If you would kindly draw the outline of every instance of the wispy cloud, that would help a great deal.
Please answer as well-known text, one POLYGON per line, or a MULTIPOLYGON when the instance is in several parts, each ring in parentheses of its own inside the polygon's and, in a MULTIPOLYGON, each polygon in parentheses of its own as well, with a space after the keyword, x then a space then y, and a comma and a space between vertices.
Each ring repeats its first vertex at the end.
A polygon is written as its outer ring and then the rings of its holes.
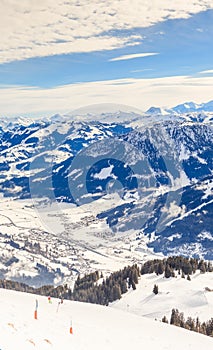
POLYGON ((158 53, 136 53, 138 54, 134 54, 124 55, 110 59, 109 61, 115 61, 128 60, 132 59, 141 58, 145 57, 150 56, 158 55, 158 53))
POLYGON ((202 74, 213 74, 213 69, 209 70, 205 70, 198 73, 202 74))
POLYGON ((65 113, 78 108, 93 104, 109 103, 122 104, 125 100, 125 104, 140 109, 145 110, 153 105, 164 106, 170 107, 185 101, 194 101, 198 103, 212 99, 212 95, 213 77, 207 76, 197 78, 186 76, 172 76, 174 77, 143 79, 135 79, 131 78, 127 79, 114 80, 83 83, 62 86, 50 89, 43 89, 27 87, 0 88, 1 100, 1 116, 28 115, 49 115, 57 113, 65 113))
POLYGON ((160 1, 156 1, 150 4, 150 0, 123 0, 117 1, 107 0, 103 1, 95 0, 74 0, 70 1, 64 0, 45 0, 41 1, 17 0, 0 0, 0 31, 1 35, 0 50, 0 63, 30 58, 78 52, 87 52, 116 49, 128 45, 135 45, 139 43, 141 39, 128 33, 134 28, 141 28, 146 27, 167 19, 188 18, 193 14, 213 8, 213 4, 212 0, 196 0, 185 2, 183 7, 183 2, 179 0, 174 1, 168 0, 160 1))
POLYGON ((137 73, 149 71, 153 71, 153 69, 151 68, 147 68, 145 69, 138 69, 130 71, 130 73, 137 73))

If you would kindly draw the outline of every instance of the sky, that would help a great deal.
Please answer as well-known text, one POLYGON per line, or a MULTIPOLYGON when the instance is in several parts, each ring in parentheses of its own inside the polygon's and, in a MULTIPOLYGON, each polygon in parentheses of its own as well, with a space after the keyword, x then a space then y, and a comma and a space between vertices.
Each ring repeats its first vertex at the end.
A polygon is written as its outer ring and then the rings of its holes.
POLYGON ((151 106, 170 107, 188 101, 200 103, 212 100, 213 72, 213 4, 212 0, 94 0, 0 0, 0 116, 46 116, 58 113, 66 113, 88 105, 113 103, 131 106, 143 111, 151 106))

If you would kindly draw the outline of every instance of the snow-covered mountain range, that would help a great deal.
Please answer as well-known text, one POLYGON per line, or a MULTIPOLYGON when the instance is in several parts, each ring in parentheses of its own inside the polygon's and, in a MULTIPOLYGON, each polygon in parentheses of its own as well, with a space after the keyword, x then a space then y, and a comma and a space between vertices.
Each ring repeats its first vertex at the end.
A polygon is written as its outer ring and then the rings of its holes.
POLYGON ((213 112, 213 100, 205 103, 200 103, 200 104, 192 102, 188 102, 181 104, 178 105, 169 109, 165 108, 165 109, 158 107, 151 107, 145 112, 148 114, 160 114, 164 115, 171 114, 180 115, 189 113, 193 113, 196 112, 199 117, 200 112, 202 116, 206 112, 213 112))
POLYGON ((129 261, 140 260, 153 252, 161 254, 178 254, 213 259, 213 195, 212 191, 213 147, 212 113, 200 107, 195 111, 162 113, 158 110, 151 109, 143 115, 127 112, 102 113, 97 116, 91 115, 56 115, 49 119, 36 120, 20 118, 12 121, 1 120, 0 129, 0 168, 1 214, 0 243, 5 250, 1 257, 1 277, 14 277, 33 284, 41 284, 46 278, 50 283, 68 277, 71 271, 88 271, 88 266, 92 267, 94 260, 103 266, 107 260, 109 265, 116 260, 116 268, 129 256, 129 261))

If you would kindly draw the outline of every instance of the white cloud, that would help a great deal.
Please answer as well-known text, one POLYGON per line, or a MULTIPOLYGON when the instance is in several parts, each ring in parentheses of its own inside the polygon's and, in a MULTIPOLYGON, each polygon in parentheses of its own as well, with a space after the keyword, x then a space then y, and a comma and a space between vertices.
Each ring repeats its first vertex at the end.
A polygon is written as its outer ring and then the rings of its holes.
POLYGON ((125 55, 113 58, 108 61, 115 61, 128 60, 137 58, 141 58, 149 56, 158 55, 158 53, 136 53, 138 54, 133 54, 125 55))
POLYGON ((127 36, 115 34, 116 30, 125 30, 149 26, 166 19, 183 18, 187 18, 191 15, 207 9, 213 8, 213 4, 212 0, 192 0, 188 1, 176 0, 153 1, 147 0, 122 0, 118 1, 114 0, 70 0, 0 0, 0 32, 1 36, 0 49, 0 63, 16 60, 26 59, 32 57, 45 56, 65 53, 82 52, 87 52, 101 50, 107 50, 122 47, 126 45, 135 45, 139 43, 141 38, 133 35, 127 36))
POLYGON ((37 89, 30 87, 20 88, 22 87, 0 88, 1 100, 1 116, 28 115, 50 115, 56 113, 65 113, 78 108, 93 104, 109 103, 120 104, 125 104, 142 110, 146 110, 153 105, 163 107, 170 107, 183 102, 192 100, 198 103, 212 99, 212 95, 213 77, 194 78, 185 76, 175 76, 171 77, 147 79, 126 79, 103 81, 75 84, 62 86, 50 89, 37 89))
POLYGON ((153 69, 152 68, 148 68, 146 69, 139 69, 130 71, 130 73, 136 73, 149 71, 153 71, 153 69))
POLYGON ((205 70, 198 73, 202 74, 213 74, 213 69, 211 70, 205 70))

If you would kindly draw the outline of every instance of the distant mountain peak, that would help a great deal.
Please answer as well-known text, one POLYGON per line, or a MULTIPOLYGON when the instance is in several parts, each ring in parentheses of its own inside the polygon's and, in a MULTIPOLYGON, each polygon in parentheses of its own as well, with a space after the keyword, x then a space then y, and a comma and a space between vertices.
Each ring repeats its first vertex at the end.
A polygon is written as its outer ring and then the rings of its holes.
POLYGON ((160 107, 155 107, 153 106, 149 108, 146 112, 146 114, 159 115, 166 115, 170 114, 170 111, 166 109, 164 109, 160 107))

